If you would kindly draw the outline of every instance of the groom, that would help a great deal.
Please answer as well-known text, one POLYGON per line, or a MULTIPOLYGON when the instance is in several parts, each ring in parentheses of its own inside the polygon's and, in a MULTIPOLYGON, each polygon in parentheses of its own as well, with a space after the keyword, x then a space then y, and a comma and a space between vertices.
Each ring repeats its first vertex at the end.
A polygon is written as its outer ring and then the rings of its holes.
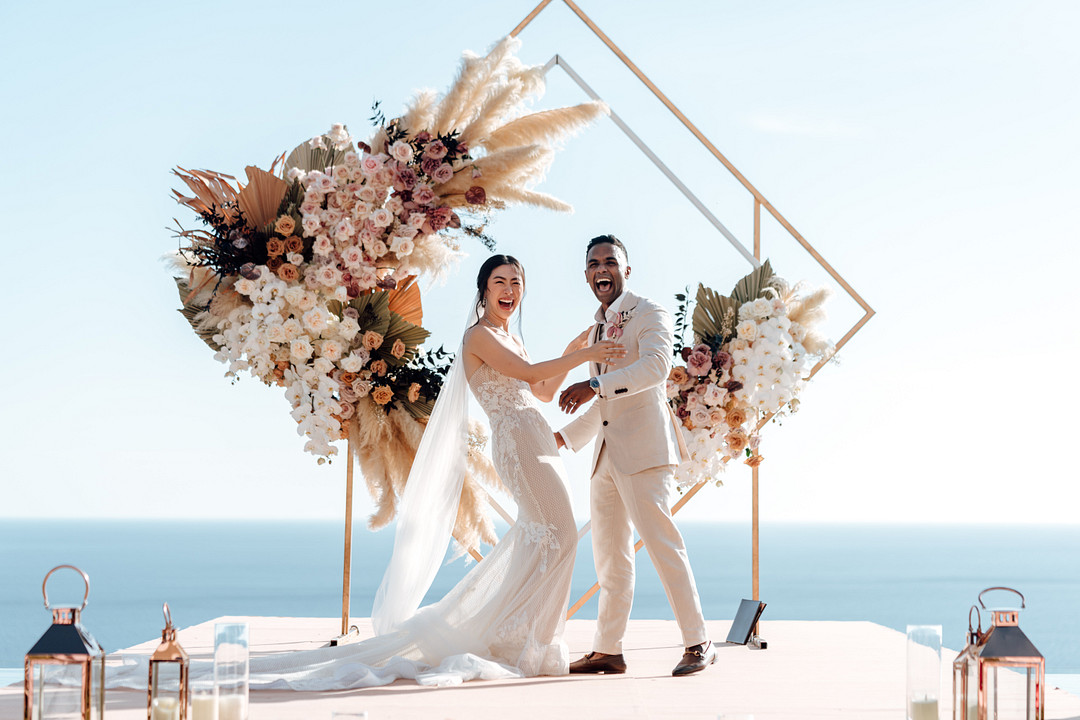
POLYGON ((591 480, 591 511, 594 558, 600 589, 598 620, 593 652, 570 664, 570 673, 625 673, 626 666, 622 653, 622 642, 632 606, 634 575, 633 525, 643 540, 662 583, 681 630, 685 653, 671 674, 678 676, 700 672, 716 660, 716 650, 708 639, 703 615, 683 539, 669 512, 668 495, 675 466, 688 454, 666 400, 665 387, 673 355, 673 322, 665 308, 626 289, 631 270, 625 245, 611 234, 594 238, 588 243, 585 276, 600 305, 589 343, 610 338, 626 345, 626 358, 606 366, 592 365, 593 378, 567 387, 560 396, 560 409, 571 414, 596 397, 590 410, 555 434, 557 445, 576 451, 596 437, 591 480))

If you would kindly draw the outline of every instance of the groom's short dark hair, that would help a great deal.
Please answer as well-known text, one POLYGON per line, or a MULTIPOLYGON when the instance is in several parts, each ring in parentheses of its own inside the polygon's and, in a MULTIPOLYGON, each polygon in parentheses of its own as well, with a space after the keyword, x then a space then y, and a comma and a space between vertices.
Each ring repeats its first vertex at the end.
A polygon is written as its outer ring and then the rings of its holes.
POLYGON ((600 244, 611 244, 622 250, 627 263, 629 263, 628 252, 623 242, 613 235, 609 234, 605 234, 592 238, 589 242, 586 249, 586 256, 596 246, 600 244))

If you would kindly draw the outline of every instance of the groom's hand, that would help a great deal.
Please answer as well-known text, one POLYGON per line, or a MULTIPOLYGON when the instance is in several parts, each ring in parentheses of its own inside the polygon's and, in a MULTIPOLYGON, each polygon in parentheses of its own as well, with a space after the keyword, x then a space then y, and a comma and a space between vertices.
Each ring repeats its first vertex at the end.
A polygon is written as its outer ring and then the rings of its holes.
POLYGON ((589 385, 589 381, 582 381, 569 386, 561 394, 559 400, 559 406, 562 411, 571 414, 575 413, 580 407, 586 404, 596 396, 595 392, 589 385))

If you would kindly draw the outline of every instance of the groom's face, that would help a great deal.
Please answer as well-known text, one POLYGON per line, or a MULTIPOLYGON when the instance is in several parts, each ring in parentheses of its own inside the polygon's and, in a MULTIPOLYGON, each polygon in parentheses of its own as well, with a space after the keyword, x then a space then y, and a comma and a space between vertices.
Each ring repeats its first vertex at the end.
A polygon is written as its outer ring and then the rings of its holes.
POLYGON ((621 295, 631 271, 625 255, 621 249, 610 243, 600 243, 589 250, 586 261, 586 279, 595 296, 605 308, 621 295))

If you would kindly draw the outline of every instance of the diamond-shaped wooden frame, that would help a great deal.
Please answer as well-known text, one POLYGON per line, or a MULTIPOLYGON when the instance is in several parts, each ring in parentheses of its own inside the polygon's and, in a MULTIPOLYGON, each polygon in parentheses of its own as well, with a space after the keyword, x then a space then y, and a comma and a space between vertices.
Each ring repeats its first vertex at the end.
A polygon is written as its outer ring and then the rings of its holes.
MULTIPOLYGON (((790 224, 708 139, 572 0, 561 0, 585 24, 653 94, 742 185, 754 197, 754 245, 752 253, 727 229, 613 110, 610 117, 617 125, 742 255, 755 267, 761 263, 761 208, 765 209, 845 291, 864 311, 864 315, 836 342, 836 351, 840 349, 874 316, 874 311, 853 288, 795 228, 790 224)), ((752 470, 752 595, 754 600, 759 600, 759 468, 755 466, 752 470)), ((546 71, 558 65, 593 99, 602 99, 569 65, 565 59, 556 54, 547 65, 546 71)), ((554 0, 542 0, 509 35, 518 36, 554 0)), ((600 588, 595 584, 568 609, 567 618, 572 617, 600 588)), ((670 510, 676 514, 705 484, 704 480, 687 491, 670 510)), ((813 367, 810 374, 811 379, 829 360, 823 360, 813 367)), ((589 531, 590 522, 579 531, 579 541, 589 531)), ((643 541, 637 540, 635 552, 643 548, 643 541)), ((772 416, 761 419, 759 428, 769 421, 772 416)), ((503 516, 506 512, 496 506, 503 516)))

